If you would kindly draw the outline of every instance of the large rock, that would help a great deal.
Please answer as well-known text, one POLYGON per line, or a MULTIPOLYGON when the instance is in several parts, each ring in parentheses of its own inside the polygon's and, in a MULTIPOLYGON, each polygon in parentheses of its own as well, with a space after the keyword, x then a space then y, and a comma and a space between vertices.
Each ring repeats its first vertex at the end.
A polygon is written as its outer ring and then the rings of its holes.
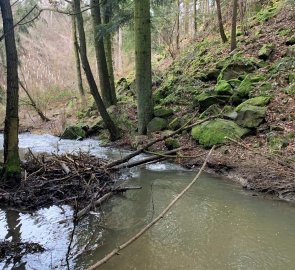
POLYGON ((167 120, 159 117, 156 117, 154 118, 149 122, 147 126, 147 130, 148 134, 152 133, 153 132, 160 131, 166 129, 168 124, 167 120))
POLYGON ((242 103, 238 106, 237 105, 236 111, 240 111, 243 107, 248 105, 259 106, 266 106, 270 101, 271 97, 269 96, 259 96, 247 100, 242 103))
POLYGON ((168 117, 172 115, 173 115, 173 110, 169 108, 165 108, 161 106, 159 106, 155 108, 154 111, 154 116, 157 117, 168 117))
POLYGON ((274 49, 274 45, 272 44, 264 44, 260 50, 259 51, 258 55, 259 59, 266 60, 269 58, 274 49))
POLYGON ((202 145, 205 147, 210 147, 216 144, 221 144, 225 142, 225 137, 234 138, 240 138, 249 132, 249 130, 244 128, 239 127, 235 122, 229 120, 219 119, 215 119, 213 120, 207 121, 199 125, 194 127, 191 132, 192 137, 198 141, 202 145))
POLYGON ((86 137, 86 133, 84 129, 82 127, 78 126, 70 126, 66 128, 61 137, 61 139, 67 139, 74 140, 79 139, 83 138, 82 139, 86 137))
POLYGON ((220 112, 221 114, 221 108, 216 104, 214 104, 212 105, 206 109, 203 113, 201 113, 199 117, 200 119, 215 115, 219 114, 220 112))
POLYGON ((177 117, 175 118, 174 119, 170 121, 168 125, 169 129, 175 130, 179 129, 182 125, 181 119, 177 117))
POLYGON ((247 74, 252 72, 256 69, 256 65, 255 67, 254 63, 243 61, 241 58, 240 60, 236 60, 224 66, 219 77, 220 79, 227 80, 235 79, 242 75, 247 74))
POLYGON ((247 75, 244 79, 239 86, 236 91, 236 95, 242 98, 248 98, 251 90, 252 90, 252 83, 250 77, 247 75))
POLYGON ((204 92, 196 97, 196 100, 199 105, 201 111, 203 111, 209 107, 214 104, 218 104, 223 105, 228 101, 230 97, 225 95, 219 95, 212 93, 213 94, 204 92))
POLYGON ((216 86, 215 87, 215 92, 219 95, 231 95, 232 93, 232 88, 230 84, 225 80, 219 80, 216 86))
POLYGON ((266 111, 266 107, 262 107, 246 104, 236 110, 238 114, 236 119, 236 123, 241 126, 247 128, 255 128, 259 126, 263 121, 265 119, 266 111))

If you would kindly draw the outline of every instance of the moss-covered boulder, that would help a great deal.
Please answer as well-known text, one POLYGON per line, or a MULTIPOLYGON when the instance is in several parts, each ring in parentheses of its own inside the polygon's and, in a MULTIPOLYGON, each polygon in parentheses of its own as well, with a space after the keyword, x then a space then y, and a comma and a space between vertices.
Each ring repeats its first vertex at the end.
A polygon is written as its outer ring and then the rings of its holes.
POLYGON ((219 80, 215 87, 215 92, 219 95, 231 95, 232 93, 232 88, 230 84, 225 80, 219 80))
POLYGON ((200 74, 197 78, 204 82, 214 81, 216 82, 221 70, 217 68, 209 70, 208 71, 200 74))
POLYGON ((269 58, 274 49, 274 45, 272 44, 264 44, 260 50, 259 49, 258 55, 259 59, 266 60, 269 58))
POLYGON ((168 127, 170 128, 168 129, 175 130, 179 129, 182 125, 181 119, 177 117, 173 119, 169 122, 168 127))
POLYGON ((240 138, 249 132, 249 130, 239 126, 234 122, 229 120, 219 119, 215 119, 213 120, 207 121, 199 125, 194 127, 191 132, 192 137, 205 147, 210 147, 216 144, 221 144, 225 142, 225 137, 234 138, 240 138))
POLYGON ((82 127, 78 126, 70 126, 66 128, 61 137, 61 139, 67 139, 74 140, 79 139, 83 138, 82 139, 86 137, 86 133, 84 129, 82 127))
POLYGON ((239 86, 236 90, 235 93, 238 97, 243 98, 248 98, 251 91, 253 87, 252 84, 250 77, 250 76, 247 75, 243 80, 239 86))
POLYGON ((157 117, 169 117, 169 116, 173 115, 173 110, 170 108, 165 108, 161 106, 157 106, 156 108, 155 106, 154 112, 154 116, 157 117))
POLYGON ((239 57, 235 56, 231 61, 227 61, 223 62, 223 66, 219 76, 218 79, 222 79, 227 81, 232 79, 236 79, 243 75, 253 72, 256 68, 255 62, 248 58, 244 58, 240 56, 239 57))
POLYGON ((263 121, 265 119, 266 111, 266 107, 262 107, 246 104, 239 108, 238 107, 237 114, 236 123, 241 126, 247 128, 255 128, 259 126, 263 121))
POLYGON ((295 35, 291 36, 291 37, 287 39, 286 44, 286 45, 291 46, 289 45, 294 45, 295 43, 295 35))
POLYGON ((199 118, 202 118, 200 119, 205 118, 211 116, 216 115, 220 113, 221 113, 221 108, 216 104, 214 104, 212 105, 206 109, 203 113, 200 114, 199 118))
POLYGON ((230 97, 226 95, 219 95, 212 93, 206 92, 204 92, 202 93, 196 97, 196 103, 199 104, 200 110, 203 111, 209 107, 214 104, 220 104, 220 105, 224 104, 228 101, 230 97))
POLYGON ((168 121, 165 119, 159 117, 155 117, 149 122, 147 126, 147 130, 148 134, 149 134, 153 132, 160 131, 166 129, 168 125, 168 121))
POLYGON ((271 97, 269 96, 259 96, 257 97, 256 97, 249 99, 242 103, 238 106, 237 105, 236 111, 240 111, 243 107, 248 105, 259 106, 266 106, 270 101, 271 97))
POLYGON ((241 80, 237 79, 232 79, 227 82, 231 85, 231 86, 233 89, 237 89, 240 85, 241 84, 241 80))
POLYGON ((267 145, 273 150, 281 150, 283 148, 287 147, 289 144, 289 142, 288 138, 287 138, 282 135, 271 132, 268 134, 267 135, 267 145))
POLYGON ((180 147, 180 144, 178 140, 174 138, 167 138, 165 141, 165 145, 168 150, 171 150, 176 149, 180 147))

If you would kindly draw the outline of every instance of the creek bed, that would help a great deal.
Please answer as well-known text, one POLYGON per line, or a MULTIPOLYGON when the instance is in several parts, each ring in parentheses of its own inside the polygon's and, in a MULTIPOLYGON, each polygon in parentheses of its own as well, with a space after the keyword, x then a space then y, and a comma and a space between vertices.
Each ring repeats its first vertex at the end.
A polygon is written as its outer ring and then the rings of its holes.
MULTIPOLYGON (((213 270, 218 269, 276 269, 289 270, 294 269, 295 261, 295 205, 290 203, 259 197, 224 179, 204 173, 199 180, 177 204, 167 216, 133 244, 100 268, 109 270, 152 269, 170 270, 187 269, 213 270)), ((128 191, 123 195, 115 195, 99 209, 86 217, 78 225, 74 238, 71 257, 69 261, 71 269, 85 269, 134 234, 160 212, 185 185, 195 176, 196 172, 187 171, 176 165, 164 162, 128 170, 123 176, 127 185, 141 185, 143 190, 128 191)), ((0 240, 7 240, 38 243, 46 249, 43 253, 28 254, 16 260, 0 262, 0 268, 12 269, 14 265, 21 269, 67 269, 65 259, 73 225, 71 221, 73 210, 68 206, 51 206, 32 213, 21 213, 4 209, 0 209, 0 240)), ((72 141, 62 140, 50 135, 20 134, 20 148, 24 149, 29 148, 34 152, 60 153, 80 151, 87 151, 103 158, 118 158, 128 152, 119 150, 101 147, 96 140, 72 141)))

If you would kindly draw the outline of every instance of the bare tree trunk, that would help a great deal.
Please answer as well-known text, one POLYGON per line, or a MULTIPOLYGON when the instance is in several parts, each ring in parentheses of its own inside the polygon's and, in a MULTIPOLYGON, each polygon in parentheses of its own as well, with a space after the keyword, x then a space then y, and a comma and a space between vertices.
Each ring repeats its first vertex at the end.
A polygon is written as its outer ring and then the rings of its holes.
POLYGON ((138 130, 139 134, 146 134, 147 130, 147 125, 151 120, 153 116, 152 90, 151 87, 152 80, 151 79, 151 32, 150 9, 150 0, 135 0, 135 16, 134 14, 135 24, 134 28, 135 30, 135 60, 136 80, 137 100, 138 122, 138 130))
POLYGON ((233 0, 233 7, 232 18, 232 22, 231 39, 231 46, 230 50, 232 51, 236 49, 236 30, 237 18, 237 14, 238 0, 233 0))
POLYGON ((108 113, 101 97, 98 90, 88 59, 87 54, 87 50, 83 19, 80 4, 80 0, 74 0, 74 12, 76 13, 78 34, 79 34, 80 48, 79 52, 81 57, 82 66, 84 70, 90 89, 102 118, 110 134, 110 139, 113 141, 119 138, 119 131, 110 117, 108 113))
MULTIPOLYGON (((110 88, 112 100, 112 104, 116 104, 117 102, 114 79, 113 61, 112 44, 112 35, 108 33, 104 36, 104 45, 106 57, 108 73, 109 77, 110 84, 110 88)), ((108 1, 104 1, 104 4, 102 8, 102 19, 104 24, 108 24, 110 21, 112 14, 112 8, 111 3, 108 3, 108 1)))
POLYGON ((94 38, 94 44, 96 56, 97 64, 97 68, 99 77, 100 87, 101 96, 103 100, 105 106, 108 107, 114 104, 111 93, 111 88, 108 71, 106 58, 104 46, 104 38, 100 33, 99 26, 101 26, 101 19, 100 4, 98 0, 91 0, 90 3, 91 7, 91 12, 93 28, 94 38))
POLYGON ((85 96, 82 79, 81 66, 79 54, 79 47, 77 37, 77 31, 76 20, 75 16, 71 16, 72 26, 72 37, 73 45, 75 60, 76 68, 77 82, 78 90, 83 100, 85 96))
POLYGON ((221 37, 223 43, 226 43, 227 42, 227 38, 225 34, 223 25, 222 18, 221 7, 220 0, 216 0, 216 4, 218 20, 219 29, 221 37))
POLYGON ((189 36, 190 29, 189 28, 190 19, 189 16, 189 8, 190 0, 185 0, 183 1, 184 3, 184 31, 187 36, 189 36))
POLYGON ((177 15, 176 30, 176 49, 179 50, 179 44, 180 28, 180 0, 177 0, 177 15))
POLYGON ((3 179, 9 186, 14 187, 20 183, 21 179, 21 173, 18 143, 19 117, 18 115, 19 101, 18 68, 18 60, 13 24, 14 26, 12 12, 9 0, 1 0, 0 2, 3 24, 3 29, 5 37, 6 62, 7 66, 7 95, 6 112, 4 134, 4 164, 3 179))
POLYGON ((194 36, 198 35, 197 34, 197 0, 194 0, 193 3, 194 7, 193 5, 193 11, 194 21, 193 19, 194 25, 194 36))
POLYGON ((123 68, 123 56, 122 52, 123 44, 123 30, 122 32, 121 26, 118 31, 118 69, 120 73, 122 72, 123 68))

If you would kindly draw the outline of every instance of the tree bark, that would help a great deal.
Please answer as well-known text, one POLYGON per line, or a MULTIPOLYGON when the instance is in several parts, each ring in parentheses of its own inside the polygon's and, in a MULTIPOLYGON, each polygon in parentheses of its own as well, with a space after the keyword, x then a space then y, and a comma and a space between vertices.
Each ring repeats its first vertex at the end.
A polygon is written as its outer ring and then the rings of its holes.
POLYGON ((183 0, 184 6, 184 31, 187 36, 189 36, 190 29, 189 28, 190 21, 189 14, 189 8, 190 0, 183 0))
POLYGON ((238 0, 233 0, 233 7, 232 18, 232 22, 231 39, 231 46, 230 50, 232 51, 236 49, 236 30, 237 18, 237 14, 238 0))
POLYGON ((93 28, 94 39, 94 43, 98 73, 99 77, 100 89, 101 96, 106 107, 113 105, 111 90, 108 71, 106 58, 104 46, 104 39, 100 33, 99 27, 102 23, 101 20, 101 16, 100 5, 99 0, 91 0, 90 3, 91 7, 91 12, 93 28))
POLYGON ((19 115, 18 117, 19 100, 18 59, 13 24, 14 26, 12 12, 9 0, 1 0, 0 2, 3 24, 3 28, 5 39, 6 60, 7 68, 7 95, 6 112, 4 134, 4 162, 3 179, 9 186, 14 187, 18 185, 21 180, 21 173, 18 143, 19 115))
POLYGON ((82 98, 83 100, 85 96, 82 79, 81 66, 79 52, 79 48, 77 36, 77 31, 76 20, 75 16, 71 16, 72 26, 72 37, 74 53, 76 69, 77 80, 77 84, 79 92, 82 98))
POLYGON ((80 50, 79 49, 82 64, 89 86, 91 93, 93 96, 99 111, 108 130, 110 134, 110 139, 113 141, 119 138, 119 131, 110 117, 108 113, 101 97, 99 93, 88 59, 87 54, 86 37, 85 39, 84 23, 81 11, 80 0, 74 0, 74 11, 76 15, 77 21, 77 27, 79 36, 80 50))
POLYGON ((193 5, 193 11, 194 21, 193 19, 194 25, 194 36, 198 35, 197 34, 197 0, 194 0, 193 3, 194 7, 193 5))
POLYGON ((147 126, 153 117, 152 89, 151 88, 152 81, 151 76, 151 33, 150 10, 150 0, 135 0, 135 20, 134 24, 135 30, 135 63, 136 79, 137 101, 138 123, 138 130, 139 134, 146 134, 147 130, 147 126))
POLYGON ((179 50, 179 45, 180 29, 180 0, 177 0, 177 15, 176 30, 176 49, 179 50))
MULTIPOLYGON (((114 75, 113 61, 112 44, 112 36, 110 33, 106 33, 104 37, 104 45, 106 57, 107 66, 110 84, 110 88, 112 100, 112 104, 116 104, 117 103, 117 99, 115 90, 114 75)), ((104 3, 102 10, 102 15, 104 25, 109 23, 111 19, 112 11, 111 3, 109 3, 105 0, 104 3)))
POLYGON ((220 0, 216 0, 216 4, 218 20, 219 29, 221 37, 223 43, 226 43, 227 42, 227 38, 225 34, 222 20, 221 5, 220 0))

